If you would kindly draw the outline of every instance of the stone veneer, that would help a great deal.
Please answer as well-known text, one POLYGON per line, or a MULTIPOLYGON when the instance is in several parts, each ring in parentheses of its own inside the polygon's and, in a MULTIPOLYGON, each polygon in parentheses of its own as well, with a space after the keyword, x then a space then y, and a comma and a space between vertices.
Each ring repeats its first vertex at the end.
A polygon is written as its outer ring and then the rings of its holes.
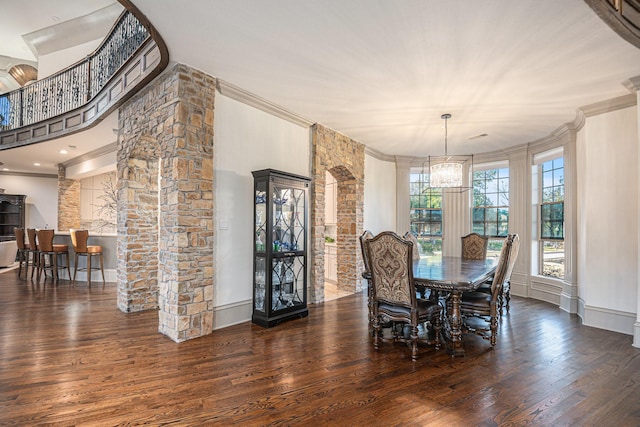
POLYGON ((363 268, 362 257, 358 239, 363 230, 364 184, 364 145, 348 137, 316 123, 312 128, 312 143, 313 147, 312 162, 311 219, 310 247, 312 251, 313 267, 311 271, 310 301, 317 303, 324 301, 324 260, 325 238, 324 228, 325 220, 325 171, 329 172, 337 179, 337 256, 338 270, 337 275, 338 289, 355 293, 363 289, 361 273, 363 268))
POLYGON ((58 167, 58 220, 57 229, 64 231, 74 228, 79 228, 81 216, 80 209, 81 187, 81 182, 78 180, 66 179, 66 171, 64 167, 60 165, 58 167))
POLYGON ((215 78, 178 63, 167 70, 120 108, 117 165, 118 181, 118 307, 123 311, 128 312, 159 308, 159 331, 178 342, 212 333, 213 324, 213 203, 213 139, 215 78))

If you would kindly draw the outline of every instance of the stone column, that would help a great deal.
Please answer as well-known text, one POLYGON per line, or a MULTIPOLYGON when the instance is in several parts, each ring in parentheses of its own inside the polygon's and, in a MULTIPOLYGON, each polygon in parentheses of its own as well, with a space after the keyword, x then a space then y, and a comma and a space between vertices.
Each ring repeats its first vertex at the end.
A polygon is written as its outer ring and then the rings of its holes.
POLYGON ((159 307, 159 331, 178 342, 208 334, 213 331, 213 202, 213 139, 215 79, 197 70, 178 64, 164 73, 124 106, 120 111, 120 131, 118 157, 118 289, 118 305, 122 311, 133 311, 159 307))
MULTIPOLYGON (((79 180, 66 179, 66 170, 62 165, 58 165, 58 220, 57 229, 66 231, 72 228, 80 228, 80 206, 81 184, 79 180)), ((50 226, 56 226, 52 224, 50 226)))

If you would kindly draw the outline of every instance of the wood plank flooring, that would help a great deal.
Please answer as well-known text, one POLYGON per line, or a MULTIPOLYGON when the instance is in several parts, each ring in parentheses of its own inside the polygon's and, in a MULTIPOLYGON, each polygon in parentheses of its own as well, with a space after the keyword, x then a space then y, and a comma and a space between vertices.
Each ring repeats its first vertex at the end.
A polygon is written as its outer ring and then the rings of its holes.
POLYGON ((444 350, 422 347, 417 363, 411 361, 408 347, 386 344, 375 352, 368 334, 366 299, 361 293, 310 307, 309 317, 290 321, 268 330, 246 323, 215 331, 209 336, 178 344, 158 333, 158 312, 124 314, 116 308, 116 284, 71 286, 68 282, 37 284, 17 277, 17 270, 0 274, 0 425, 109 426, 121 425, 362 426, 376 425, 397 426, 640 426, 640 349, 632 348, 630 336, 581 326, 579 319, 543 302, 513 298, 511 313, 503 318, 496 348, 475 335, 464 335, 467 357, 453 359, 444 350))

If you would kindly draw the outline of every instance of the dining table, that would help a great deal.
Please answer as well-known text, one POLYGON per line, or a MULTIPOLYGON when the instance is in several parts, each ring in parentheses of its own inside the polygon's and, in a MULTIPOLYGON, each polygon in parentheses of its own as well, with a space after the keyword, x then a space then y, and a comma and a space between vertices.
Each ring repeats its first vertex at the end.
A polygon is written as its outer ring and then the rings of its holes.
POLYGON ((440 257, 423 257, 413 262, 413 275, 416 286, 430 289, 436 295, 447 294, 451 301, 451 310, 446 311, 444 318, 444 335, 446 347, 452 356, 464 356, 465 352, 462 340, 462 319, 460 309, 462 293, 473 291, 492 277, 495 272, 498 260, 493 258, 478 260, 464 258, 456 256, 444 256, 440 257))

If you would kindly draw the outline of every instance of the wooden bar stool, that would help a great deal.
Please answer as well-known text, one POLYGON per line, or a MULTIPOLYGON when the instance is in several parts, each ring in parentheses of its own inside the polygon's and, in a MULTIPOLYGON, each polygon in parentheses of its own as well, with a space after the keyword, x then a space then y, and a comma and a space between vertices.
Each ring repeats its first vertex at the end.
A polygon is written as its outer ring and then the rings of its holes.
POLYGON ((62 244, 53 244, 54 234, 54 229, 46 229, 44 230, 37 230, 37 237, 39 244, 39 249, 40 259, 38 269, 38 280, 40 279, 40 275, 44 270, 46 278, 46 270, 51 270, 52 274, 54 280, 59 280, 59 269, 67 269, 69 277, 69 280, 71 280, 70 272, 69 253, 68 245, 62 244), (58 263, 58 257, 62 255, 66 255, 66 266, 60 266, 58 263), (47 263, 47 256, 49 259, 49 263, 47 263))
POLYGON ((30 228, 27 229, 28 245, 28 253, 32 258, 32 270, 31 279, 33 279, 34 272, 38 270, 40 255, 39 247, 37 241, 37 236, 36 229, 30 228))
POLYGON ((90 287, 91 283, 91 276, 92 270, 98 270, 97 266, 92 268, 91 261, 94 256, 99 256, 100 264, 100 270, 102 274, 103 285, 105 284, 103 258, 103 250, 102 246, 96 245, 87 245, 89 234, 88 230, 80 230, 70 229, 71 239, 75 254, 73 283, 74 281, 75 283, 77 270, 87 271, 87 280, 90 287), (78 269, 78 260, 79 256, 87 256, 87 267, 78 269))
POLYGON ((25 278, 28 273, 29 259, 29 245, 25 243, 25 233, 24 228, 19 228, 15 227, 14 230, 18 252, 18 256, 19 268, 18 275, 20 278, 23 265, 25 268, 25 278))

